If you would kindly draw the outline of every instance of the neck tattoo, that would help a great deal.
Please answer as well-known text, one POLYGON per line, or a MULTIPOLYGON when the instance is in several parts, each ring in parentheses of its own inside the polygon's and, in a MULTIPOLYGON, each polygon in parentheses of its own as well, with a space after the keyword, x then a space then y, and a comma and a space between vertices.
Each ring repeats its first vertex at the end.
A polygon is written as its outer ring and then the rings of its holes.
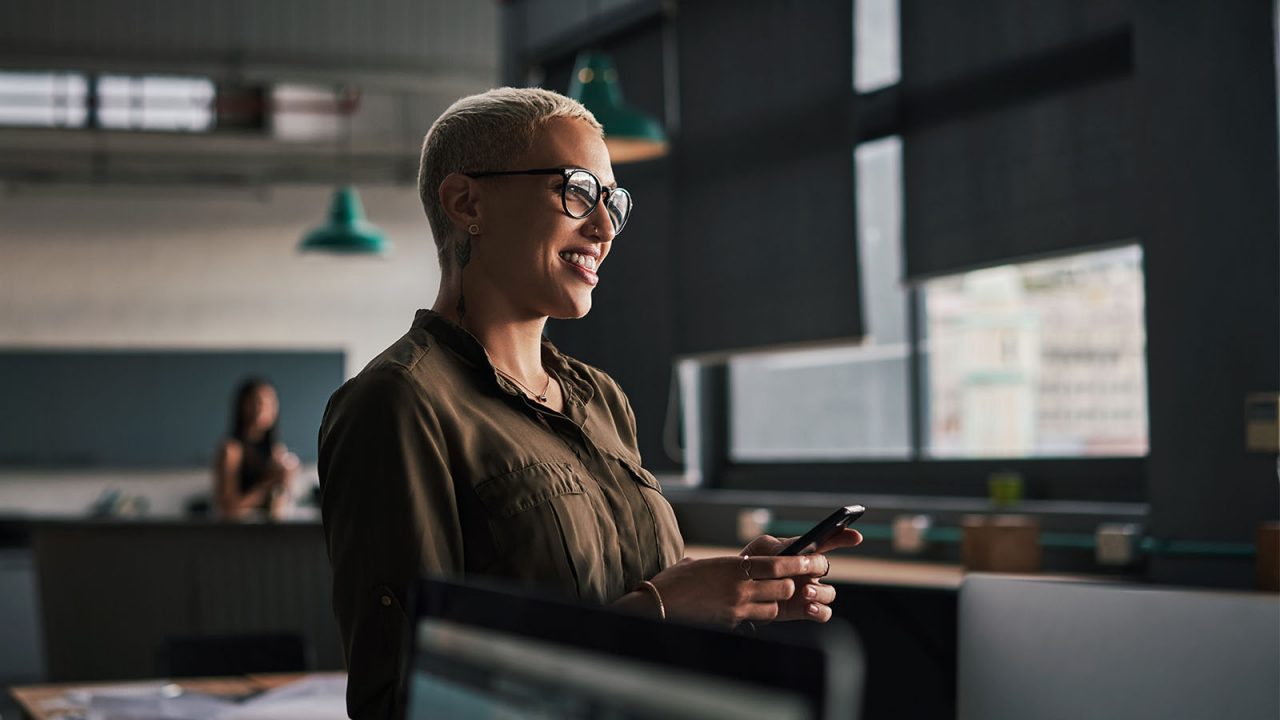
POLYGON ((456 310, 458 317, 458 322, 461 323, 466 313, 465 296, 462 288, 463 284, 463 279, 462 272, 469 263, 471 256, 471 244, 469 238, 463 237, 456 242, 455 249, 455 259, 457 264, 459 276, 459 295, 456 310))

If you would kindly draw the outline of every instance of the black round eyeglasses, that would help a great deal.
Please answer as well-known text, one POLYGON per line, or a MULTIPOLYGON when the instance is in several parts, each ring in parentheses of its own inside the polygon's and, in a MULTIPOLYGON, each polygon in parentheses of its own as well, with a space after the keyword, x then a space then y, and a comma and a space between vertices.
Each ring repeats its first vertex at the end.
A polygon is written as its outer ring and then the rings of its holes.
POLYGON ((604 187, 598 178, 588 170, 577 168, 542 168, 536 169, 509 171, 486 171, 461 174, 473 178, 514 175, 561 175, 563 180, 560 190, 563 211, 570 217, 580 219, 588 217, 600 203, 602 196, 615 238, 620 233, 631 215, 632 200, 630 193, 621 187, 615 188, 604 187))

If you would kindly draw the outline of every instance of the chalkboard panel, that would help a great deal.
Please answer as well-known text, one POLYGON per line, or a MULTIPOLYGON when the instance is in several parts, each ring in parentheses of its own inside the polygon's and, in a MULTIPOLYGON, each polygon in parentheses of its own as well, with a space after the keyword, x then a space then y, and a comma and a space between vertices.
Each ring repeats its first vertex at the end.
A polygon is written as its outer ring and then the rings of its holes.
POLYGON ((229 432, 232 396, 241 379, 249 374, 265 377, 277 388, 280 401, 280 439, 305 462, 315 462, 317 429, 329 395, 344 381, 344 353, 340 351, 28 350, 0 350, 0 467, 189 467, 209 464, 217 442, 229 432))

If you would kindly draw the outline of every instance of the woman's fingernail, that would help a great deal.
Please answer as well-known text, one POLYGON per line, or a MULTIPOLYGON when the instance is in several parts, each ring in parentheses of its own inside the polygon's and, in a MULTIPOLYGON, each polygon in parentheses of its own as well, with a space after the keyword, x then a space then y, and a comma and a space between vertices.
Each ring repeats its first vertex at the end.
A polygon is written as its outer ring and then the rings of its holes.
POLYGON ((812 586, 807 586, 805 589, 804 594, 806 598, 811 599, 815 598, 817 593, 816 588, 812 586))
POLYGON ((820 614, 820 606, 816 603, 810 603, 808 607, 808 612, 813 615, 817 615, 820 614))
POLYGON ((809 557, 805 556, 801 558, 802 571, 808 571, 811 565, 811 561, 809 557))

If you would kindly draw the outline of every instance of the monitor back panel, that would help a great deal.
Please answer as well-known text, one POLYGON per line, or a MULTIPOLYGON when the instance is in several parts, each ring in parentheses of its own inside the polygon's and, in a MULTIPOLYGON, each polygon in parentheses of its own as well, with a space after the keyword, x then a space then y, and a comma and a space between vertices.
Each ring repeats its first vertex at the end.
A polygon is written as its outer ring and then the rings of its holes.
POLYGON ((1115 583, 1059 582, 998 576, 969 575, 961 589, 959 607, 959 720, 1078 718, 1275 718, 1280 717, 1280 595, 1163 588, 1115 583))

